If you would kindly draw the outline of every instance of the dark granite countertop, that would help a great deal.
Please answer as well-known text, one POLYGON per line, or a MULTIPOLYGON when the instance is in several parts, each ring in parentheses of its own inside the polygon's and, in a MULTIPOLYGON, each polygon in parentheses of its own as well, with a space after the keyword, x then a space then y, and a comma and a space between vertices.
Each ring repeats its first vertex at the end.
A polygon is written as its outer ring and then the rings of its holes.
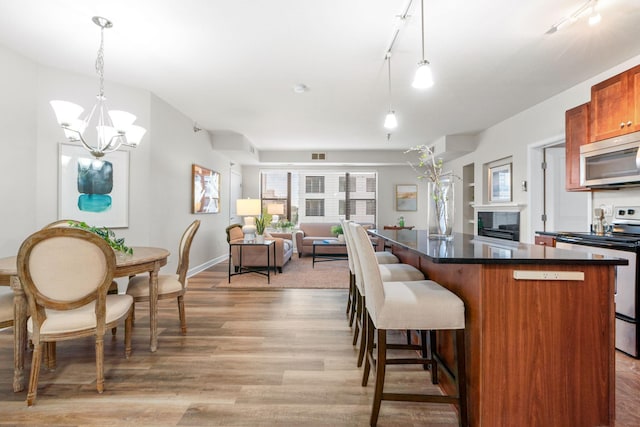
POLYGON ((628 261, 623 259, 544 246, 482 237, 472 235, 455 233, 451 241, 429 239, 426 230, 368 230, 373 234, 420 255, 426 256, 436 263, 467 264, 533 264, 544 265, 573 264, 627 265, 628 261))

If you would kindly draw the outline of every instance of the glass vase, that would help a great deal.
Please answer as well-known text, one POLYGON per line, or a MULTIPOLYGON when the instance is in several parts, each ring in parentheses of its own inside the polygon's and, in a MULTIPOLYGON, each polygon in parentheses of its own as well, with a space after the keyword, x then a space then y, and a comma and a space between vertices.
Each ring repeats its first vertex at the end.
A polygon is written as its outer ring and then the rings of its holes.
POLYGON ((427 229, 428 237, 431 239, 451 240, 453 236, 454 212, 454 184, 452 178, 441 178, 439 182, 428 182, 427 229))

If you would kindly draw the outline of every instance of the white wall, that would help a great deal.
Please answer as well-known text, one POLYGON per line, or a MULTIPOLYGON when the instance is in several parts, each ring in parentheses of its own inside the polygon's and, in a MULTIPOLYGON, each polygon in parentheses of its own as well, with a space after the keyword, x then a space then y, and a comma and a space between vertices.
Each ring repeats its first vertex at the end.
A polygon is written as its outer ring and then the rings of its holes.
MULTIPOLYGON (((208 265, 212 260, 225 257, 228 251, 224 229, 228 223, 228 204, 221 203, 221 214, 191 214, 191 164, 196 163, 221 173, 221 196, 224 201, 228 196, 229 159, 213 151, 207 131, 193 133, 193 121, 150 92, 105 81, 105 90, 110 108, 133 112, 138 118, 136 123, 146 128, 148 132, 138 148, 130 150, 129 201, 129 228, 114 230, 119 237, 124 237, 128 245, 150 245, 164 247, 172 252, 166 271, 176 271, 178 241, 187 225, 197 218, 203 221, 193 243, 191 255, 191 270, 208 265)), ((58 219, 57 203, 58 193, 58 143, 65 139, 57 124, 48 100, 61 99, 75 102, 89 108, 94 104, 98 86, 97 77, 90 77, 54 69, 36 64, 0 45, 0 154, 0 214, 2 219, 0 227, 0 257, 15 255, 24 238, 46 224, 58 219)))
MULTIPOLYGON (((461 177, 464 164, 475 163, 475 201, 485 200, 487 181, 483 173, 483 164, 509 156, 513 157, 512 173, 513 187, 513 202, 522 205, 521 218, 521 242, 533 242, 533 232, 529 226, 529 193, 521 191, 520 182, 528 179, 528 172, 527 146, 543 141, 553 139, 565 132, 564 119, 565 111, 590 100, 590 89, 592 85, 628 69, 640 63, 640 55, 623 63, 505 120, 485 130, 478 135, 478 146, 474 152, 454 160, 448 165, 461 177)), ((640 190, 631 189, 611 192, 597 192, 593 194, 593 205, 598 206, 604 198, 614 204, 614 201, 640 205, 640 190)), ((460 231, 462 226, 462 209, 456 209, 456 231, 460 231)), ((459 190, 456 194, 456 206, 462 204, 462 195, 459 190)))

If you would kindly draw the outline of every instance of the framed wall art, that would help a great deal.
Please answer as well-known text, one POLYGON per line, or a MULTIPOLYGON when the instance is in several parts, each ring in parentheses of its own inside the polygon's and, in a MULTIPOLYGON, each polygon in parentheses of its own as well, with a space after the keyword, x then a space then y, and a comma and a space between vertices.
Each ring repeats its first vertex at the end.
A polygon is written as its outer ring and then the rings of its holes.
POLYGON ((59 177, 58 200, 58 219, 71 219, 85 222, 90 225, 98 227, 119 228, 128 227, 129 151, 117 151, 107 154, 100 159, 94 158, 84 147, 70 144, 59 144, 59 177))
POLYGON ((192 213, 220 213, 220 174, 205 167, 194 164, 192 166, 192 213))
POLYGON ((396 186, 396 211, 417 211, 417 185, 413 184, 401 184, 396 186))
POLYGON ((489 201, 493 203, 499 203, 510 202, 512 199, 512 186, 511 167, 511 163, 501 165, 492 167, 489 168, 489 175, 488 179, 489 183, 489 201))

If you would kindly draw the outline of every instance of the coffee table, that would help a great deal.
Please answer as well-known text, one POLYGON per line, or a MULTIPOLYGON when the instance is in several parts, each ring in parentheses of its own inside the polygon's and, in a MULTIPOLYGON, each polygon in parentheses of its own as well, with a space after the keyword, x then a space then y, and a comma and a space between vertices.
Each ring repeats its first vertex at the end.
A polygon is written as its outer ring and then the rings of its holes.
POLYGON ((336 239, 326 239, 322 240, 314 240, 312 244, 312 268, 315 268, 315 263, 332 261, 345 260, 348 256, 346 249, 346 242, 341 242, 336 239), (344 247, 345 249, 344 253, 333 253, 327 254, 321 253, 317 253, 316 248, 321 247, 326 247, 329 246, 344 247))

